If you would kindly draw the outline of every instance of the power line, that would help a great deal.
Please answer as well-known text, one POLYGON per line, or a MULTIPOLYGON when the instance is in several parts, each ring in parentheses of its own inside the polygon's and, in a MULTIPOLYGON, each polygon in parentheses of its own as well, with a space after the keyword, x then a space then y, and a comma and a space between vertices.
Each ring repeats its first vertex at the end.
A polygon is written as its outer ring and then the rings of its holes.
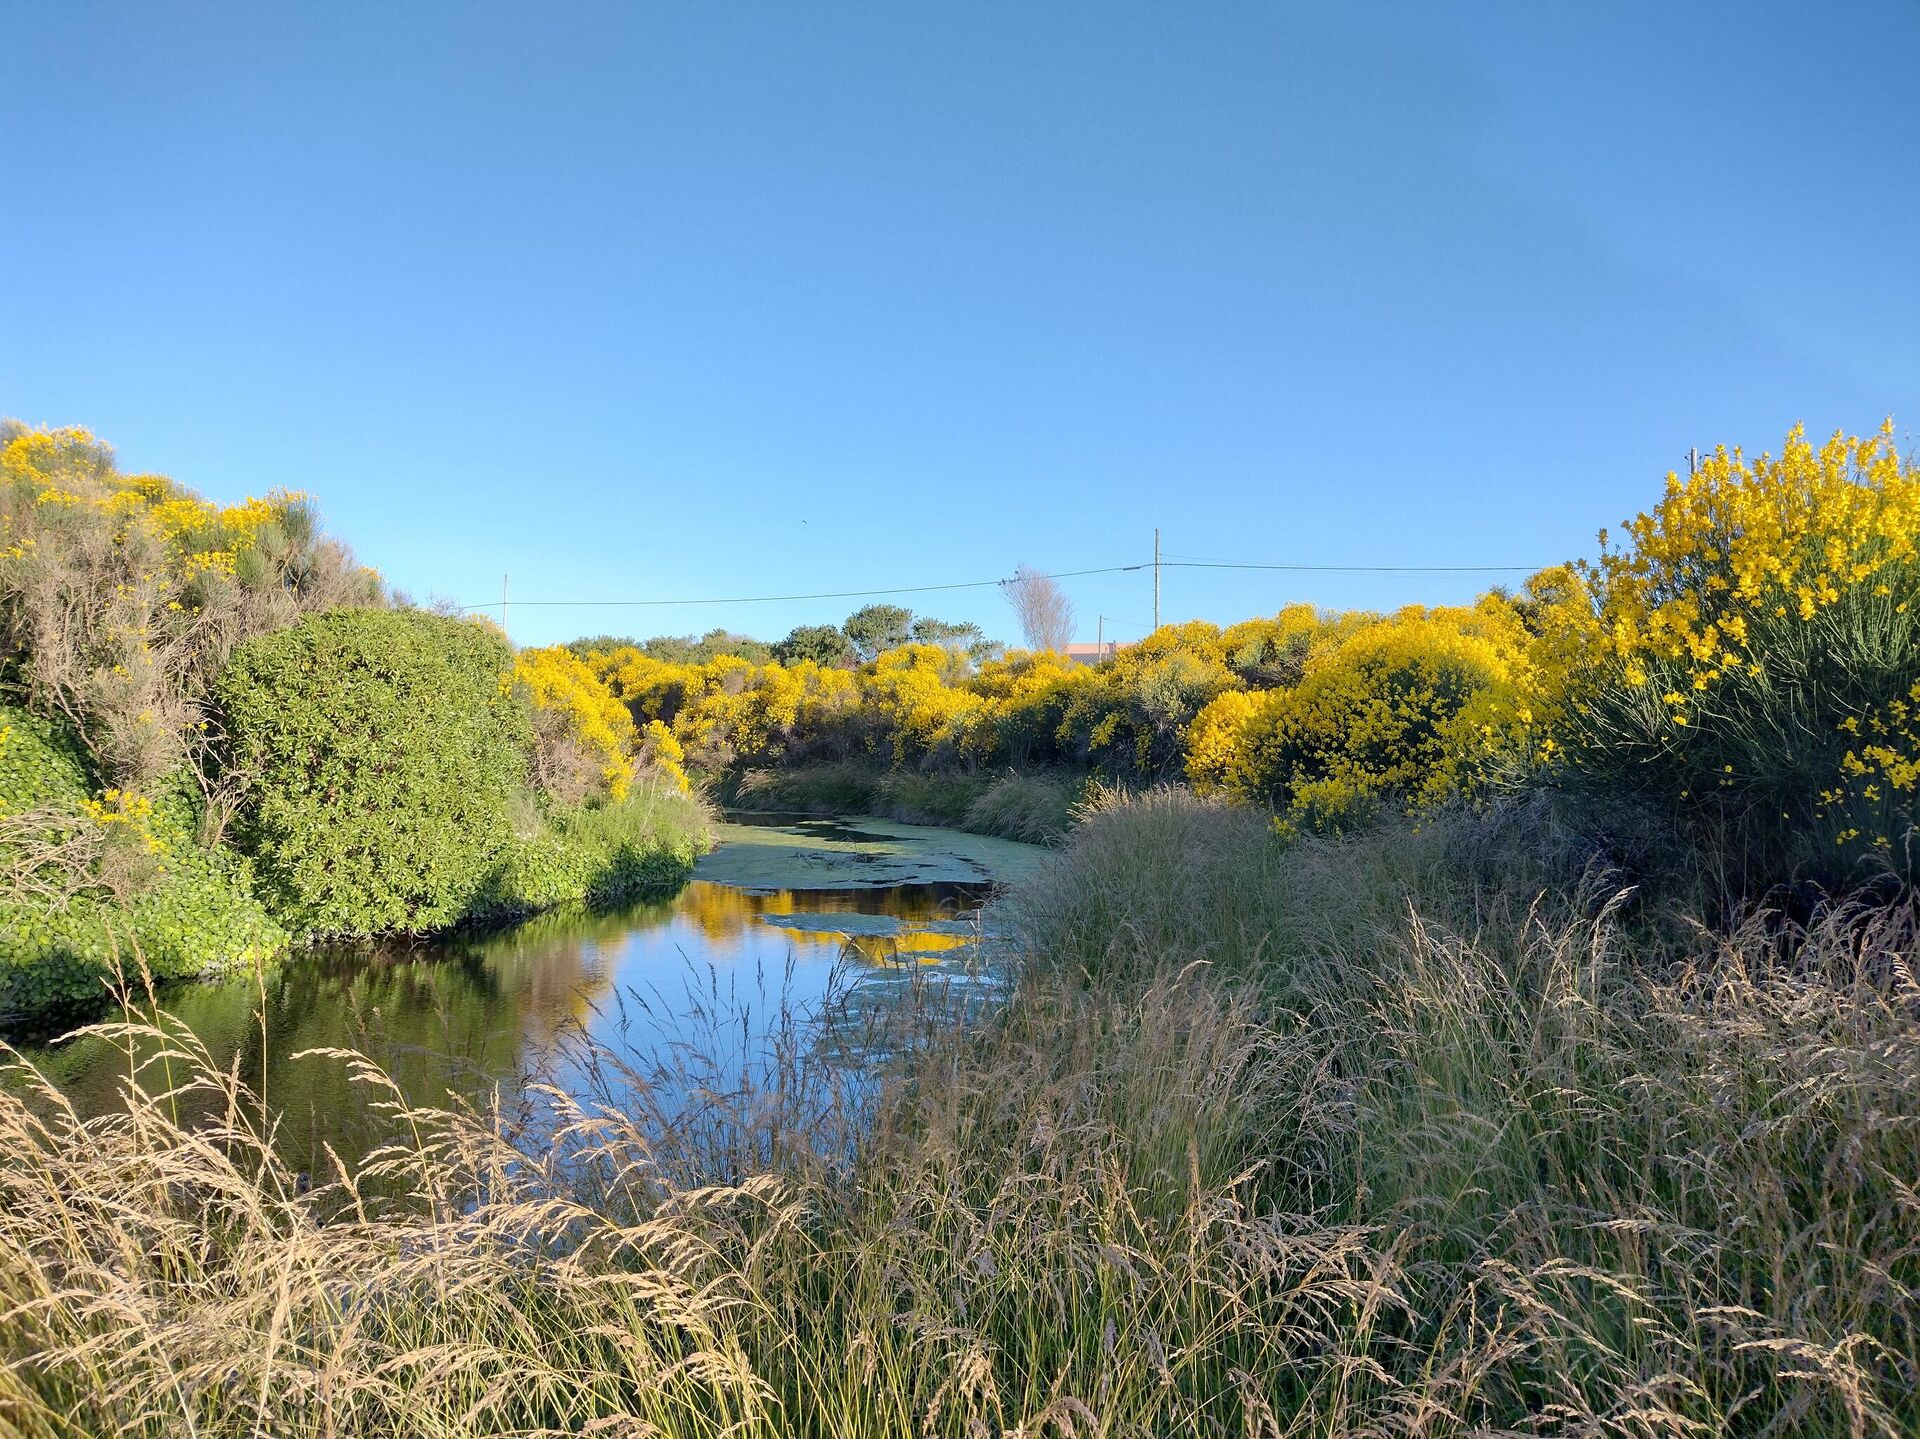
MULTIPOLYGON (((666 607, 686 605, 767 603, 823 599, 863 598, 996 587, 1007 583, 1006 578, 977 581, 856 591, 687 599, 604 600, 521 600, 514 603, 524 606, 566 607, 666 607)), ((1059 579, 1139 571, 1150 567, 1143 563, 1052 573, 1042 578, 1059 579)), ((459 606, 463 610, 479 610, 497 608, 500 601, 459 606)))
POLYGON ((1338 565, 1269 563, 1199 560, 1169 560, 1162 561, 1165 568, 1213 569, 1341 574, 1406 573, 1422 574, 1477 573, 1535 573, 1543 567, 1538 565, 1338 565))
MULTIPOLYGON (((774 603, 817 600, 868 598, 992 588, 1009 583, 1005 578, 975 581, 851 591, 683 599, 521 600, 513 602, 521 606, 591 608, 657 608, 706 605, 774 603)), ((1250 562, 1194 558, 1157 560, 1161 568, 1173 568, 1332 574, 1419 574, 1536 573, 1540 565, 1344 565, 1250 562)), ((1155 568, 1155 561, 1050 573, 1043 578, 1062 579, 1141 571, 1155 568)), ((465 611, 506 608, 504 600, 457 607, 465 611)))

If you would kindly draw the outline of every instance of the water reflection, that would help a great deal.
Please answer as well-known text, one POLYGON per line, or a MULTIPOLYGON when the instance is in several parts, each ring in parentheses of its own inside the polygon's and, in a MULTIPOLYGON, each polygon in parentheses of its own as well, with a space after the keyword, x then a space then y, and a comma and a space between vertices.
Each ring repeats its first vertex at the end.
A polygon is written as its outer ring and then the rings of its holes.
MULTIPOLYGON (((672 900, 605 914, 563 910, 500 933, 410 946, 321 950, 294 957, 265 975, 180 986, 161 993, 160 1004, 188 1027, 220 1068, 235 1068, 276 1113, 286 1153, 311 1167, 324 1167, 326 1145, 351 1158, 384 1132, 375 1104, 388 1097, 352 1082, 339 1062, 292 1057, 309 1048, 352 1048, 378 1059, 412 1102, 434 1104, 450 1094, 476 1106, 515 1101, 527 1077, 537 1072, 565 1076, 567 1040, 582 1033, 625 1051, 671 1042, 691 992, 702 1015, 736 1011, 751 1028, 751 1011, 777 1001, 802 1008, 818 1000, 842 959, 874 966, 921 966, 964 959, 972 950, 984 887, 959 884, 758 892, 696 879, 672 900)), ((85 1114, 111 1108, 129 1061, 103 1038, 91 1036, 26 1051, 85 1114)))

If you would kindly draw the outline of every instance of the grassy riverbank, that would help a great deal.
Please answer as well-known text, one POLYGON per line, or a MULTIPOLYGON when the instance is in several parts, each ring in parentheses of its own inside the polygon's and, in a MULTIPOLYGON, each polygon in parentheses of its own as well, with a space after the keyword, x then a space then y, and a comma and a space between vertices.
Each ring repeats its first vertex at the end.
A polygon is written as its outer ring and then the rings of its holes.
POLYGON ((0 1098, 0 1288, 10 1304, 0 1414, 18 1433, 517 1433, 543 1429, 682 1435, 1113 1434, 1911 1434, 1920 1361, 1920 1214, 1913 1202, 1920 1107, 1920 1003, 1912 907, 1832 913, 1801 929, 1762 917, 1720 936, 1688 923, 1684 894, 1622 895, 1622 855, 1537 804, 1337 841, 1277 839, 1257 815, 1161 791, 1094 813, 1011 906, 1026 954, 1007 1004, 985 1026, 959 1026, 934 993, 893 1023, 905 1057, 860 1125, 816 1052, 797 1048, 750 1094, 715 1073, 692 1120, 665 1131, 641 1107, 580 1117, 556 1144, 497 1131, 484 1114, 398 1113, 395 1148, 366 1175, 313 1187, 276 1166, 241 1100, 219 1142, 174 1132, 159 1093, 89 1126, 0 1098))

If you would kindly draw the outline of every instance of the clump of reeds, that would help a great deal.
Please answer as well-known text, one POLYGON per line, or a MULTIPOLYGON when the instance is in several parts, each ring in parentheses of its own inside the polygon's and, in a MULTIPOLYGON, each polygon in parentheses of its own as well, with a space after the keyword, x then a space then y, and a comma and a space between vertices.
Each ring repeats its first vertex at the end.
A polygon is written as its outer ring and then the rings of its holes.
POLYGON ((1069 827, 1076 798, 1087 782, 1084 776, 1062 771, 992 773, 949 769, 879 768, 868 762, 843 760, 745 771, 725 786, 729 802, 742 809, 837 815, 866 815, 909 823, 946 826, 1031 843, 1049 843, 1060 838, 1069 827))
MULTIPOLYGON (((1718 935, 1662 923, 1612 888, 1539 814, 1465 818, 1358 842, 1286 844, 1240 813, 1159 792, 1098 809, 1012 908, 1028 950, 1000 1004, 982 1018, 928 990, 903 997, 870 1080, 840 1091, 810 1031, 775 1024, 761 1061, 674 1082, 695 1116, 654 1103, 662 1087, 613 1053, 573 1063, 594 1079, 534 1122, 387 1097, 395 1140, 363 1165, 304 1180, 278 1160, 253 1098, 176 1027, 112 1114, 86 1122, 21 1073, 0 1097, 0 1423, 24 1433, 878 1435, 1909 1435, 1920 1412, 1920 1002, 1913 909, 1835 910, 1797 928, 1765 916, 1718 935), (170 1117, 184 1089, 216 1096, 224 1122, 188 1131, 170 1117)), ((370 1088, 388 1083, 365 1059, 330 1053, 370 1088)))

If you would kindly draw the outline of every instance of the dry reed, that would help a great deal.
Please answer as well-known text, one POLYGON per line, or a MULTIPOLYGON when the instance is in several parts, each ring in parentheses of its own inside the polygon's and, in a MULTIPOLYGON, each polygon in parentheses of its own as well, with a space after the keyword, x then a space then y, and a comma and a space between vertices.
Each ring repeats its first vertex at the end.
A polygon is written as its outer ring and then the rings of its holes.
POLYGON ((329 1053, 385 1101, 395 1140, 363 1165, 307 1180, 286 1167, 239 1076, 219 1071, 176 1024, 108 1116, 85 1120, 21 1069, 0 1097, 0 1427, 27 1436, 131 1434, 1187 1435, 1911 1435, 1920 1432, 1920 1003, 1913 908, 1831 911, 1797 928, 1763 916, 1728 934, 1673 928, 1623 894, 1539 814, 1466 818, 1346 843, 1280 844, 1244 815, 1159 791, 1097 808, 1058 859, 1008 907, 1026 947, 1003 1002, 972 1023, 935 991, 901 1002, 876 1079, 852 1086, 830 1050, 779 1024, 765 1062, 733 1075, 682 1069, 676 1110, 617 1054, 579 1057, 592 1082, 550 1097, 549 1122, 410 1104, 368 1060, 329 1053), (224 1118, 189 1129, 171 1119, 188 1093, 224 1118))

